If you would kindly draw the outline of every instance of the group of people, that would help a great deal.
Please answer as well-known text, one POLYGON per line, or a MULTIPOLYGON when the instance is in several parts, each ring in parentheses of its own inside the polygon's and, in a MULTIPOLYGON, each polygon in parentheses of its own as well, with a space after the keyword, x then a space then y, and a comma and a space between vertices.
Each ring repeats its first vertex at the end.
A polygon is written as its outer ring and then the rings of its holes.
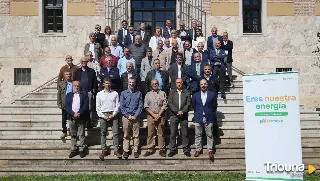
POLYGON ((195 140, 196 150, 193 156, 198 157, 202 149, 202 133, 204 128, 207 138, 207 147, 210 160, 214 158, 213 137, 217 133, 216 116, 218 92, 221 91, 221 98, 226 98, 225 93, 226 71, 228 75, 228 80, 232 87, 232 53, 233 43, 228 38, 228 33, 224 31, 223 36, 218 36, 216 27, 212 27, 212 35, 207 38, 202 37, 201 29, 196 22, 192 22, 192 27, 187 31, 183 22, 179 22, 180 28, 175 31, 171 26, 171 21, 167 19, 165 28, 156 28, 153 37, 145 28, 145 23, 141 22, 139 31, 135 32, 133 26, 128 27, 128 23, 124 20, 116 36, 112 36, 111 28, 106 25, 105 32, 101 33, 101 25, 95 25, 96 32, 89 35, 89 41, 84 48, 84 56, 80 61, 80 66, 73 64, 72 56, 66 55, 66 65, 61 68, 58 78, 58 94, 57 103, 62 112, 62 133, 61 138, 67 137, 67 119, 69 123, 69 132, 71 136, 71 148, 70 159, 79 153, 81 158, 85 157, 85 127, 92 128, 92 111, 96 111, 99 118, 101 133, 101 147, 102 151, 99 157, 102 161, 107 154, 106 136, 108 127, 112 126, 114 155, 119 158, 128 158, 130 151, 129 143, 132 131, 133 147, 133 156, 138 159, 140 142, 139 136, 140 124, 143 115, 146 114, 148 131, 146 151, 143 156, 147 157, 154 154, 154 137, 157 131, 158 139, 159 156, 166 157, 166 150, 164 133, 165 121, 170 120, 170 138, 168 157, 175 156, 177 149, 176 140, 179 122, 181 127, 182 145, 184 154, 189 157, 191 156, 188 137, 188 112, 194 109, 195 140), (119 130, 120 124, 121 120, 124 134, 122 152, 120 150, 119 130), (79 144, 76 143, 79 136, 79 144))

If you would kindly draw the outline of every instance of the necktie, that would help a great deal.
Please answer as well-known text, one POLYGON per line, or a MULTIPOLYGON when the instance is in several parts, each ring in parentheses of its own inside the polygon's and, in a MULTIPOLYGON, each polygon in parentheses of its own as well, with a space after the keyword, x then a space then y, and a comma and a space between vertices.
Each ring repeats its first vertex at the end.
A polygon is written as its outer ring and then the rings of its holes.
POLYGON ((126 31, 123 27, 123 41, 126 35, 126 31))
POLYGON ((141 35, 143 41, 144 38, 144 31, 141 31, 141 35))
POLYGON ((196 63, 196 71, 198 76, 200 76, 200 63, 196 63))

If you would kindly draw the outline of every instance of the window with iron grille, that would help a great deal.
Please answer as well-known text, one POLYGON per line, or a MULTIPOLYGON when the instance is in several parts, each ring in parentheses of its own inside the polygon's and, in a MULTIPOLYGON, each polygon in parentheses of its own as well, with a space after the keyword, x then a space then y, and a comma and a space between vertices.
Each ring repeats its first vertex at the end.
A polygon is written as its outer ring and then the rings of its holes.
POLYGON ((43 0, 43 32, 46 33, 63 33, 63 0, 43 0))
POLYGON ((14 68, 14 85, 31 85, 31 68, 14 68))
POLYGON ((287 72, 292 71, 292 68, 276 68, 276 72, 287 72))
POLYGON ((261 22, 261 7, 262 9, 261 1, 263 0, 243 0, 243 33, 262 33, 261 22))

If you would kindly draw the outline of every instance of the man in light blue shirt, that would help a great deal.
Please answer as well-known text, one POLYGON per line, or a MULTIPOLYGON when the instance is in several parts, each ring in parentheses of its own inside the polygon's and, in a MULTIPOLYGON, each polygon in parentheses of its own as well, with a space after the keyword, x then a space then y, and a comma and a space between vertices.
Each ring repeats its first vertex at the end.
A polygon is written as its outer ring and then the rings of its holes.
POLYGON ((117 66, 118 70, 119 68, 119 74, 121 75, 128 70, 126 70, 126 63, 128 62, 132 62, 134 69, 135 71, 136 67, 136 63, 134 59, 132 58, 131 57, 130 51, 129 48, 124 48, 124 57, 120 59, 119 60, 117 66))
POLYGON ((111 40, 111 45, 109 46, 111 51, 111 54, 115 56, 115 58, 116 56, 118 60, 123 57, 123 48, 117 44, 117 40, 116 37, 112 37, 111 40))

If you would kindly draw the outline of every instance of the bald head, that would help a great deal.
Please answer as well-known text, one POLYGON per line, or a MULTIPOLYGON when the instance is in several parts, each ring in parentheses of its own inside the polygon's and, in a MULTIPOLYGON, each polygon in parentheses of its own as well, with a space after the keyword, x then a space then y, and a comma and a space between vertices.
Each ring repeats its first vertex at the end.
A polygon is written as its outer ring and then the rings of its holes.
POLYGON ((141 36, 140 35, 136 35, 135 38, 135 44, 140 45, 141 43, 141 36))
POLYGON ((217 28, 215 27, 214 26, 211 30, 212 36, 216 36, 218 32, 217 28))
POLYGON ((194 61, 196 62, 200 62, 201 61, 201 57, 199 53, 194 53, 194 61))
POLYGON ((73 89, 73 93, 79 93, 80 87, 80 82, 78 81, 73 81, 72 84, 73 89))
POLYGON ((133 71, 133 63, 131 62, 127 62, 126 65, 127 72, 132 73, 133 71))

